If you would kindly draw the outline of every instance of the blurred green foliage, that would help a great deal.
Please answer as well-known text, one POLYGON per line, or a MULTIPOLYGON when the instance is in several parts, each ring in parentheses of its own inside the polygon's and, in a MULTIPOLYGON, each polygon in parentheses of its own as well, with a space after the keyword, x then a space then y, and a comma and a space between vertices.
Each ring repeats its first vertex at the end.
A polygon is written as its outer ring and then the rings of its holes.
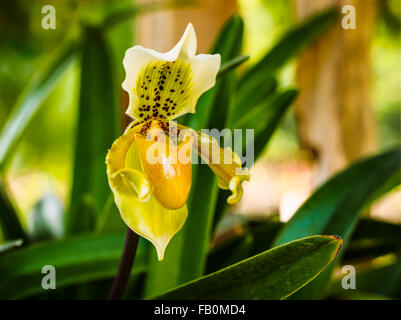
MULTIPOLYGON (((57 29, 51 32, 40 29, 40 1, 28 7, 21 1, 1 1, 0 12, 1 36, 0 84, 3 88, 0 103, 0 223, 4 244, 0 251, 0 298, 103 298, 116 272, 122 249, 125 229, 107 185, 104 158, 112 142, 121 132, 120 87, 124 74, 121 62, 126 48, 132 46, 134 16, 152 8, 133 5, 131 1, 76 1, 48 2, 57 6, 57 29), (22 204, 14 201, 7 183, 8 178, 22 171, 45 171, 51 193, 43 194, 27 220, 27 212, 21 212, 22 204), (57 292, 44 294, 40 288, 41 268, 48 263, 57 269, 57 292)), ((227 212, 226 191, 218 190, 216 179, 205 165, 194 167, 192 188, 188 203, 189 217, 183 229, 173 238, 162 263, 158 263, 153 249, 142 238, 125 298, 134 298, 182 298, 285 298, 306 285, 290 298, 322 298, 341 295, 337 282, 331 282, 336 267, 356 257, 362 262, 393 255, 393 262, 363 272, 377 275, 365 281, 361 292, 355 292, 355 297, 367 294, 400 298, 401 282, 399 270, 400 257, 399 226, 360 218, 367 206, 400 183, 400 152, 398 148, 363 160, 345 169, 315 191, 289 222, 282 223, 273 218, 256 222, 243 218, 235 223, 243 231, 216 246, 211 242, 227 212), (342 236, 346 245, 335 260, 341 240, 321 234, 342 236)), ((202 96, 197 105, 197 113, 178 119, 194 128, 230 128, 255 129, 255 158, 262 156, 275 132, 285 132, 296 141, 294 122, 288 111, 299 91, 281 76, 293 59, 329 29, 339 18, 338 10, 334 8, 318 14, 299 24, 293 22, 288 0, 274 1, 254 0, 247 2, 272 14, 269 29, 281 24, 274 38, 260 42, 270 47, 251 47, 247 37, 255 29, 247 30, 247 15, 252 11, 245 0, 240 2, 246 18, 235 14, 221 29, 210 51, 221 53, 223 63, 215 87, 202 96), (237 68, 246 61, 248 52, 255 53, 250 62, 237 68)), ((384 19, 380 22, 375 47, 379 53, 375 61, 378 81, 375 104, 385 147, 400 142, 399 133, 399 96, 387 95, 401 75, 381 76, 395 65, 394 55, 397 12, 390 1, 382 8, 384 19)), ((259 40, 268 32, 260 27, 253 38, 259 40)))

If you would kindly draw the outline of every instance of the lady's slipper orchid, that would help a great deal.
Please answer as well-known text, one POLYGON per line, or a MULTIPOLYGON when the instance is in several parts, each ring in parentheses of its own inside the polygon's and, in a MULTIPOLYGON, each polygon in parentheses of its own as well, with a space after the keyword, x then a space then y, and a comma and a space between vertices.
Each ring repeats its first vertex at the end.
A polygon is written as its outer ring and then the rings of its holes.
MULTIPOLYGON (((227 199, 229 203, 236 203, 242 195, 241 181, 250 179, 248 171, 241 168, 239 157, 228 148, 221 149, 215 139, 200 133, 187 134, 177 139, 173 139, 170 121, 186 113, 194 113, 198 98, 215 84, 216 76, 220 66, 220 55, 196 54, 197 41, 193 26, 189 24, 183 36, 174 48, 165 54, 139 46, 135 46, 127 50, 123 62, 126 72, 126 78, 122 85, 129 95, 129 106, 126 113, 134 119, 123 135, 114 142, 106 157, 107 171, 110 186, 114 194, 115 201, 126 224, 136 233, 152 242, 156 248, 159 260, 163 259, 165 249, 170 240, 182 228, 187 216, 186 201, 190 190, 191 180, 191 162, 186 160, 190 159, 192 149, 196 150, 209 165, 218 178, 219 187, 231 190, 233 194, 227 199), (216 154, 219 161, 211 161, 216 154)), ((189 128, 178 126, 175 131, 181 133, 189 128)))

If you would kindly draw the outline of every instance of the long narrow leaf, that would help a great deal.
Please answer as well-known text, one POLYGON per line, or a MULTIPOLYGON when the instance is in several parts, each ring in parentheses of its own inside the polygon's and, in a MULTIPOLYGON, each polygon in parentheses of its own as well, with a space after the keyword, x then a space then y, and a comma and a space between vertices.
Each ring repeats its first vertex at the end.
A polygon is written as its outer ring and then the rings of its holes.
MULTIPOLYGON (((233 128, 239 128, 243 130, 243 132, 248 129, 253 129, 255 138, 254 145, 254 157, 257 159, 269 141, 278 126, 284 115, 298 94, 298 89, 287 89, 268 98, 250 111, 243 115, 243 117, 233 124, 233 128)), ((245 134, 242 140, 245 150, 246 144, 245 134)))
MULTIPOLYGON (((298 238, 317 234, 328 233, 334 233, 339 235, 344 238, 344 242, 347 243, 357 223, 361 209, 365 206, 377 189, 384 185, 401 166, 401 154, 399 148, 391 151, 359 161, 336 175, 314 192, 314 194, 307 200, 286 225, 275 241, 275 245, 279 245, 298 238)), ((303 298, 320 298, 324 293, 329 283, 329 279, 333 268, 336 264, 332 264, 332 266, 296 296, 303 298)))
POLYGON ((401 249, 401 225, 370 219, 362 219, 358 224, 354 232, 344 255, 343 263, 352 263, 352 261, 361 261, 376 258, 383 255, 396 252, 401 249))
POLYGON ((109 56, 102 32, 97 29, 86 28, 81 71, 81 81, 75 155, 74 164, 73 183, 71 192, 69 209, 67 213, 67 232, 72 233, 92 229, 99 211, 104 207, 110 192, 106 175, 105 156, 115 137, 119 131, 116 127, 116 122, 118 109, 113 94, 113 75, 109 56))
POLYGON ((311 17, 295 26, 282 37, 279 41, 263 58, 244 74, 240 81, 240 86, 244 84, 257 75, 269 74, 273 74, 291 59, 298 55, 315 41, 331 27, 332 27, 339 17, 339 11, 337 7, 335 7, 312 16, 311 17))
MULTIPOLYGON (((47 265, 53 266, 56 271, 56 285, 57 289, 67 286, 91 281, 101 279, 111 278, 116 274, 124 241, 124 234, 119 235, 89 236, 81 236, 59 241, 46 242, 0 255, 0 299, 14 299, 25 298, 40 293, 44 293, 41 283, 45 274, 42 274, 42 268, 47 265)), ((143 272, 145 268, 143 255, 143 251, 139 251, 132 273, 136 273, 143 272)))
POLYGON ((260 103, 274 93, 277 86, 277 82, 274 76, 270 74, 265 73, 261 73, 249 78, 247 82, 238 82, 236 96, 231 116, 231 125, 238 121, 242 118, 244 114, 250 111, 260 103))
POLYGON ((243 234, 237 236, 212 249, 208 257, 207 272, 210 273, 218 270, 265 251, 271 248, 272 243, 283 225, 284 224, 278 221, 268 221, 270 222, 259 223, 251 226, 247 226, 243 234))
POLYGON ((339 17, 339 13, 336 7, 315 15, 296 26, 285 34, 273 48, 257 63, 243 74, 238 84, 238 92, 232 115, 232 121, 234 122, 239 120, 244 111, 248 112, 265 98, 272 94, 276 86, 275 73, 287 63, 290 59, 295 57, 314 42, 332 26, 339 17))
POLYGON ((10 157, 15 149, 15 147, 21 138, 34 117, 38 112, 43 103, 57 85, 62 76, 74 60, 76 49, 76 44, 71 42, 67 42, 60 47, 57 51, 41 69, 37 71, 21 95, 7 119, 5 124, 0 134, 0 169, 3 169, 7 161, 10 157))
POLYGON ((217 77, 217 78, 236 68, 242 64, 249 59, 249 56, 243 55, 236 57, 222 64, 218 72, 217 77))
POLYGON ((158 299, 283 299, 303 286, 313 279, 334 259, 342 244, 342 239, 334 236, 316 236, 295 241, 270 250, 224 269, 179 287, 158 297, 158 299))

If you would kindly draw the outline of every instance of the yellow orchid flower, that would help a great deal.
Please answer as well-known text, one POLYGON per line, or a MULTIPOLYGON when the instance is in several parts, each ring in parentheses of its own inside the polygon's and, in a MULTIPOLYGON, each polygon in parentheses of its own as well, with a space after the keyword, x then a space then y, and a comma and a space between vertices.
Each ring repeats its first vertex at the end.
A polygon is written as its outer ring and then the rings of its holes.
POLYGON ((239 157, 228 148, 220 149, 217 140, 206 135, 189 130, 183 126, 175 126, 175 132, 181 134, 179 138, 173 138, 171 120, 187 113, 194 113, 198 98, 215 84, 216 76, 220 66, 220 55, 196 54, 197 41, 193 26, 189 24, 177 45, 167 53, 161 53, 139 46, 135 46, 127 50, 123 62, 126 74, 122 87, 129 93, 129 106, 126 113, 134 119, 123 135, 114 142, 106 157, 107 171, 110 186, 123 220, 134 232, 152 242, 157 251, 159 260, 163 259, 166 246, 174 235, 182 228, 187 216, 186 201, 191 187, 191 149, 195 150, 209 165, 218 178, 219 187, 231 190, 233 194, 227 199, 230 204, 238 202, 242 194, 241 181, 250 179, 247 169, 242 169, 239 157), (217 162, 212 158, 217 153, 217 162))

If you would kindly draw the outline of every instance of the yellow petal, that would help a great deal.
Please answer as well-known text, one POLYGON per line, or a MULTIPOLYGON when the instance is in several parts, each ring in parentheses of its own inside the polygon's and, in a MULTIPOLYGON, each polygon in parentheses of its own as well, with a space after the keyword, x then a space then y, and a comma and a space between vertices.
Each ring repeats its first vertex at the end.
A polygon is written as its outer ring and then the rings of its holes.
POLYGON ((112 147, 109 151, 106 160, 109 183, 114 195, 115 202, 125 223, 136 233, 152 242, 157 251, 159 260, 163 259, 165 250, 167 245, 171 239, 181 228, 185 222, 187 215, 187 208, 184 206, 177 210, 170 210, 163 207, 152 194, 152 185, 142 170, 137 149, 135 143, 135 135, 141 131, 142 124, 132 127, 122 136, 114 142, 112 147))
POLYGON ((137 197, 129 197, 120 193, 115 194, 115 200, 117 205, 120 210, 121 215, 126 224, 135 232, 150 241, 155 247, 157 251, 159 261, 163 260, 166 247, 171 239, 182 227, 185 222, 187 215, 187 207, 185 206, 176 210, 170 210, 165 208, 151 195, 150 200, 146 202, 140 202, 137 197))
POLYGON ((230 204, 235 204, 241 199, 243 192, 242 185, 242 181, 249 181, 249 170, 246 168, 241 168, 241 162, 239 156, 233 152, 231 148, 221 148, 215 138, 203 133, 196 132, 197 138, 196 149, 201 158, 205 161, 218 178, 218 186, 223 189, 228 189, 232 191, 232 195, 228 197, 227 202, 230 204))
POLYGON ((151 191, 151 186, 149 182, 145 176, 142 172, 134 169, 129 168, 125 168, 117 171, 111 178, 114 183, 115 187, 119 193, 122 193, 128 196, 138 197, 140 201, 147 201, 150 199, 151 191))
POLYGON ((193 140, 189 137, 177 146, 168 138, 164 134, 160 134, 153 141, 141 135, 136 135, 135 141, 137 146, 143 168, 153 187, 153 194, 158 201, 167 209, 177 209, 184 206, 188 197, 191 185, 191 170, 190 153, 193 140))

